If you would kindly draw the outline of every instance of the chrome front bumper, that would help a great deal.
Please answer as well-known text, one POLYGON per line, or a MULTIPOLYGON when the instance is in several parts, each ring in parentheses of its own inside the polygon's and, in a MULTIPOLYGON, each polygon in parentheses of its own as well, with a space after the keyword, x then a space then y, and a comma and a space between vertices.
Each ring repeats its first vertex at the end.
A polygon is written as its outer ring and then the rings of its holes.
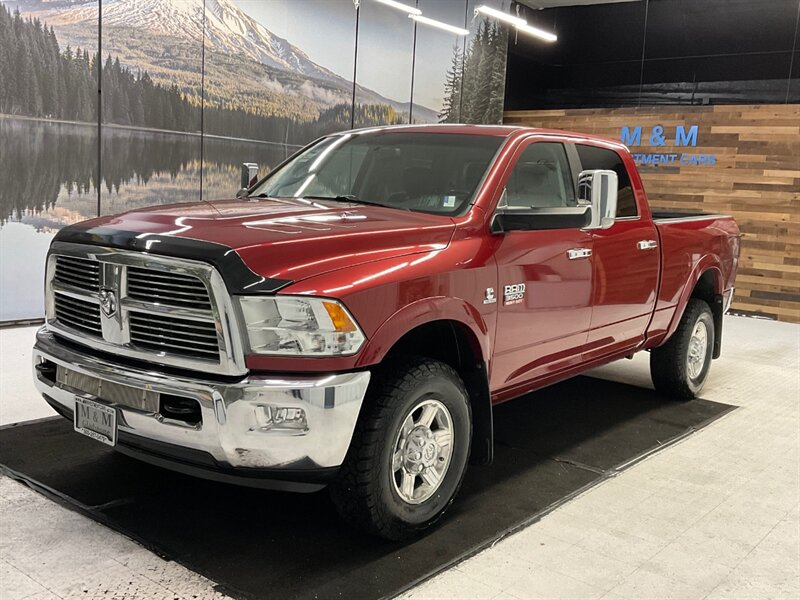
MULTIPOLYGON (((61 414, 74 413, 76 391, 48 378, 37 365, 54 363, 83 375, 141 390, 193 399, 200 405, 202 422, 195 425, 166 418, 159 413, 116 404, 120 450, 166 467, 191 466, 193 455, 210 455, 221 472, 252 477, 264 473, 290 472, 302 479, 303 472, 315 473, 340 466, 348 449, 370 377, 369 371, 313 376, 251 375, 232 384, 177 376, 116 364, 79 350, 77 346, 62 343, 44 327, 38 331, 33 353, 34 377, 37 388, 61 414), (263 417, 265 407, 303 410, 305 417, 304 430, 291 430, 265 427, 263 417), (134 448, 145 449, 144 456, 134 448)), ((104 399, 77 392, 81 396, 109 404, 104 399)))

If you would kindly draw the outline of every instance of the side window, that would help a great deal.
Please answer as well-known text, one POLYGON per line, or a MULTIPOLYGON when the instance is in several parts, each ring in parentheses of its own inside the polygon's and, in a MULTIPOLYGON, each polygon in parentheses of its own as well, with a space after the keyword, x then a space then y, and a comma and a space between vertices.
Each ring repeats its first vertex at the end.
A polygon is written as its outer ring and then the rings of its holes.
POLYGON ((540 208, 577 206, 573 182, 564 146, 559 143, 535 142, 524 149, 512 171, 506 184, 506 202, 508 207, 525 207, 540 208))
POLYGON ((617 173, 619 187, 618 194, 617 217, 635 217, 638 213, 634 195, 628 172, 619 154, 613 150, 582 144, 575 144, 583 170, 611 170, 617 173))

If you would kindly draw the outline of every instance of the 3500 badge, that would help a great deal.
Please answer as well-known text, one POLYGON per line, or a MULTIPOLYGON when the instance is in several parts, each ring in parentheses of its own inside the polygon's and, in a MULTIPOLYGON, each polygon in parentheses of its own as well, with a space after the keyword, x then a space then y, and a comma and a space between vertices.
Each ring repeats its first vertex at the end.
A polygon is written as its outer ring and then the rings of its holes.
POLYGON ((525 283, 520 283, 518 284, 513 284, 504 286, 504 305, 507 305, 521 303, 525 295, 525 283))

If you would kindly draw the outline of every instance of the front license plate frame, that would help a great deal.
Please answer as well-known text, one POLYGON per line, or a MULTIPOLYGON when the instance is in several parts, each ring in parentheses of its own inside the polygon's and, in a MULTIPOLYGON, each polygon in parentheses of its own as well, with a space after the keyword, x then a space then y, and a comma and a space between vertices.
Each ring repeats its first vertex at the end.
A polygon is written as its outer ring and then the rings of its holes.
POLYGON ((73 423, 75 431, 102 443, 114 447, 117 442, 117 414, 116 409, 96 401, 76 396, 75 401, 74 421, 73 423))

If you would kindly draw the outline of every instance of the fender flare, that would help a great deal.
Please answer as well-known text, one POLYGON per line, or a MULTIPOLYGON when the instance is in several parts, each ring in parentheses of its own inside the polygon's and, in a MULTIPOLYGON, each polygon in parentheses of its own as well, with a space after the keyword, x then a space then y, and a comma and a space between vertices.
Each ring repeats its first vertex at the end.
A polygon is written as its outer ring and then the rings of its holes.
MULTIPOLYGON (((714 293, 721 307, 723 280, 720 257, 713 254, 706 254, 698 261, 690 274, 685 287, 678 302, 674 315, 662 343, 670 339, 677 329, 694 290, 701 278, 709 271, 713 272, 714 293)), ((715 337, 715 357, 718 356, 719 346, 721 339, 721 313, 718 317, 716 307, 712 304, 711 309, 715 316, 715 325, 718 333, 715 337)))
POLYGON ((381 362, 395 344, 407 333, 419 326, 436 321, 446 320, 458 322, 466 327, 471 332, 482 360, 488 363, 490 354, 490 344, 488 326, 479 311, 472 305, 462 299, 443 296, 437 296, 418 300, 401 308, 385 320, 368 339, 366 346, 360 353, 356 367, 366 367, 381 362))
POLYGON ((470 458, 471 464, 486 465, 493 461, 493 411, 488 379, 488 370, 491 347, 489 327, 478 310, 463 299, 439 296, 416 301, 403 307, 384 321, 370 338, 360 356, 357 367, 365 367, 380 363, 399 340, 410 331, 425 324, 444 320, 462 324, 471 334, 470 341, 478 357, 477 363, 464 370, 462 376, 472 404, 472 447, 470 458))

